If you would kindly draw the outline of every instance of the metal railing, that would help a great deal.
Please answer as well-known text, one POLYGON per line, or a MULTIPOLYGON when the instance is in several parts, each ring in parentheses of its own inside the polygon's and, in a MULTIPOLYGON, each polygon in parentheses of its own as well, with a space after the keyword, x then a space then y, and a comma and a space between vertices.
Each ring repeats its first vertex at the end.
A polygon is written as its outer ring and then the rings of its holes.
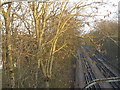
POLYGON ((94 80, 88 84, 82 89, 85 90, 92 86, 97 84, 100 83, 112 82, 116 82, 120 81, 120 77, 111 77, 113 78, 108 78, 98 79, 94 80))

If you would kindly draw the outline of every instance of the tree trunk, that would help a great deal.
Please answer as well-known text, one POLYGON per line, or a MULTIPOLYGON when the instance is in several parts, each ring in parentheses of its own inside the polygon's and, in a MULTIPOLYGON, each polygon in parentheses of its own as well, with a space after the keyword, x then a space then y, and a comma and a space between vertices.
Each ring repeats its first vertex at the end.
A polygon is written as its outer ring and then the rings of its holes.
MULTIPOLYGON (((10 82, 9 83, 11 88, 14 88, 15 86, 15 81, 14 72, 14 68, 12 54, 12 43, 11 38, 12 40, 11 36, 10 23, 10 12, 11 8, 11 4, 12 3, 8 4, 8 8, 6 13, 4 10, 5 9, 2 9, 2 13, 4 17, 5 22, 6 34, 6 41, 7 39, 6 43, 7 42, 6 46, 7 50, 6 54, 7 53, 6 57, 7 59, 7 65, 9 65, 9 73, 10 79, 9 77, 10 82)), ((8 69, 8 68, 7 67, 7 69, 8 69)))
POLYGON ((50 80, 47 76, 44 80, 45 86, 45 88, 50 88, 50 80))
POLYGON ((49 88, 49 81, 46 81, 45 83, 45 87, 48 88, 49 88))

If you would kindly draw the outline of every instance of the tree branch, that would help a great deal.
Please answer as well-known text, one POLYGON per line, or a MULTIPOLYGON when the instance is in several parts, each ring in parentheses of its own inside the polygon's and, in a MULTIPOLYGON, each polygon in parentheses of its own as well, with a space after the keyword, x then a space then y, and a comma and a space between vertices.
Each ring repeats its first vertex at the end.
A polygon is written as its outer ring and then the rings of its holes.
POLYGON ((2 3, 0 6, 0 9, 3 5, 11 3, 13 2, 11 2, 4 2, 6 3, 2 3))

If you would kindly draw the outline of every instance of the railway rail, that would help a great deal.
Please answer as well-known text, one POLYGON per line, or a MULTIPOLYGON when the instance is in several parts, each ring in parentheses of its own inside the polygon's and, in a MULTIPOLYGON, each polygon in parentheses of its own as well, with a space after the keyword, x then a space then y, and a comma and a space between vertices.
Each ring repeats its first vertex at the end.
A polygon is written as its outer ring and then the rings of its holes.
MULTIPOLYGON (((81 52, 80 56, 82 60, 82 64, 84 65, 82 65, 84 69, 84 76, 86 84, 86 85, 90 83, 95 80, 100 79, 102 78, 96 78, 96 77, 91 67, 91 63, 90 65, 87 59, 87 57, 85 53, 87 52, 91 52, 86 48, 82 48, 86 51, 82 53, 81 52)), ((96 65, 99 70, 103 75, 105 78, 114 78, 119 76, 117 75, 110 70, 107 66, 107 65, 104 64, 104 62, 103 57, 99 58, 101 57, 97 57, 99 56, 95 54, 94 56, 88 56, 90 57, 92 61, 96 62, 96 65)), ((116 82, 109 82, 112 88, 116 89, 120 88, 120 81, 116 82)), ((100 84, 95 84, 97 85, 94 85, 88 88, 88 90, 95 89, 93 90, 99 89, 100 90, 101 88, 100 84)))
MULTIPOLYGON (((101 72, 105 77, 106 78, 117 77, 117 75, 116 75, 103 64, 96 56, 95 56, 91 58, 97 62, 96 65, 101 72)), ((110 84, 111 84, 113 88, 120 88, 120 82, 110 82, 110 84)))
MULTIPOLYGON (((83 62, 82 62, 84 66, 84 72, 85 70, 84 75, 84 76, 86 83, 87 84, 91 82, 96 79, 96 78, 94 74, 92 69, 91 68, 90 64, 89 63, 85 58, 86 58, 84 54, 80 55, 82 56, 83 62)), ((95 88, 99 89, 98 88, 100 89, 100 86, 101 85, 98 84, 94 85, 88 89, 94 89, 92 88, 97 89, 95 88)))

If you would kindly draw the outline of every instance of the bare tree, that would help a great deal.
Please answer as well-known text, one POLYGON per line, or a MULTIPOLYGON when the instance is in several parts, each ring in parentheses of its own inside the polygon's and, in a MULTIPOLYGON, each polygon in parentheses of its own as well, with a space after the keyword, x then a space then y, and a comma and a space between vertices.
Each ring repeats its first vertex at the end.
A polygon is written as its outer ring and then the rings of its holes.
MULTIPOLYGON (((93 3, 87 4, 84 2, 80 2, 76 4, 73 6, 69 6, 69 1, 57 2, 55 0, 51 2, 20 2, 14 2, 6 3, 8 6, 7 11, 4 9, 6 9, 2 3, 2 14, 4 18, 5 26, 5 30, 6 34, 4 36, 6 43, 4 43, 5 48, 4 49, 5 54, 2 56, 4 56, 4 60, 2 61, 9 61, 6 66, 11 68, 10 69, 10 79, 12 87, 24 87, 26 86, 31 87, 32 84, 34 88, 40 87, 40 82, 41 76, 43 77, 45 85, 45 87, 49 87, 49 82, 52 81, 52 76, 54 72, 53 70, 55 67, 53 62, 57 62, 58 57, 59 58, 61 59, 65 57, 69 57, 71 54, 75 55, 77 50, 78 49, 81 42, 82 37, 80 35, 82 31, 82 27, 86 24, 90 23, 85 21, 84 22, 85 18, 98 16, 96 15, 91 15, 93 14, 86 15, 82 13, 86 8, 90 8, 93 3), (15 73, 13 69, 17 70, 16 71, 15 73), (31 79, 34 82, 30 82, 31 79), (41 74, 42 71, 42 76, 41 74)), ((96 2, 95 3, 100 4, 100 2, 96 2)), ((96 8, 97 7, 92 7, 92 8, 96 8)))
POLYGON ((11 4, 12 3, 8 4, 8 7, 6 13, 3 7, 2 10, 2 14, 4 18, 5 22, 6 34, 6 42, 7 40, 6 45, 6 57, 7 67, 10 67, 6 69, 9 69, 10 81, 10 85, 11 83, 10 87, 14 88, 15 86, 15 80, 14 73, 13 62, 12 49, 12 45, 11 38, 12 40, 10 27, 11 21, 10 13, 11 11, 11 4))

